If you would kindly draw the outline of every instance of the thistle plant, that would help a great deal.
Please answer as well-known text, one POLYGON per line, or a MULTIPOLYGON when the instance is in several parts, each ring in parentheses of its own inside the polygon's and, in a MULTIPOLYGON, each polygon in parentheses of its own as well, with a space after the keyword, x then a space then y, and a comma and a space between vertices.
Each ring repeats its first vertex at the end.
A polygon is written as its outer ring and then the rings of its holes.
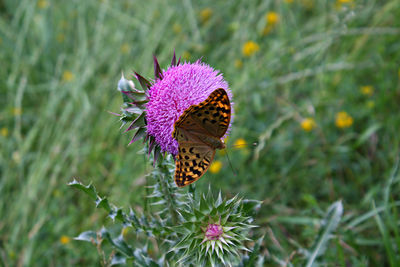
POLYGON ((220 192, 216 199, 210 187, 207 193, 196 192, 194 185, 187 191, 178 188, 173 181, 174 160, 178 150, 178 142, 171 136, 175 122, 186 109, 203 101, 216 89, 223 88, 232 100, 232 95, 227 83, 220 73, 199 60, 194 63, 180 63, 174 55, 170 67, 165 71, 161 70, 158 61, 154 58, 155 79, 151 82, 135 72, 136 84, 122 76, 118 84, 118 90, 122 93, 123 103, 119 117, 126 132, 135 131, 130 143, 142 139, 145 144, 145 151, 153 162, 154 168, 147 177, 149 209, 144 213, 130 209, 128 213, 108 202, 107 198, 100 196, 93 185, 84 185, 75 179, 70 185, 88 194, 95 202, 97 207, 104 208, 114 222, 112 229, 105 227, 98 231, 86 231, 75 239, 93 242, 101 252, 102 248, 102 241, 107 240, 113 249, 109 262, 104 259, 104 265, 132 262, 136 266, 231 266, 244 263, 251 253, 253 258, 257 257, 259 246, 254 250, 250 244, 253 225, 252 215, 258 208, 261 202, 244 200, 237 196, 225 200, 220 192), (128 238, 123 234, 125 229, 134 229, 135 236, 128 238))

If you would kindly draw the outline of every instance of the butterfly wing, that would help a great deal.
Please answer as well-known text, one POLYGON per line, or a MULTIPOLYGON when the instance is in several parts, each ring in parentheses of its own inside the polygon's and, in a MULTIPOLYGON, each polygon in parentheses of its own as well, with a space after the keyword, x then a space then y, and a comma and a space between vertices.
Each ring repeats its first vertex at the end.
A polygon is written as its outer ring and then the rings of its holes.
POLYGON ((193 105, 186 110, 175 123, 172 135, 179 143, 178 154, 176 159, 175 180, 178 187, 183 187, 196 181, 206 172, 215 156, 215 149, 224 147, 220 139, 224 136, 229 126, 231 115, 231 111, 229 97, 224 89, 217 89, 211 93, 209 97, 204 101, 197 105, 193 105))
POLYGON ((179 138, 185 135, 180 132, 180 128, 184 129, 191 133, 209 134, 211 136, 218 138, 222 138, 228 129, 231 117, 231 108, 229 98, 225 90, 220 88, 212 92, 206 100, 197 105, 193 105, 186 110, 175 123, 174 128, 173 136, 179 143, 179 138))
POLYGON ((176 159, 175 178, 175 182, 178 187, 183 187, 188 185, 196 181, 206 172, 215 156, 215 151, 216 150, 205 144, 197 142, 191 142, 183 141, 179 143, 178 155, 176 159))

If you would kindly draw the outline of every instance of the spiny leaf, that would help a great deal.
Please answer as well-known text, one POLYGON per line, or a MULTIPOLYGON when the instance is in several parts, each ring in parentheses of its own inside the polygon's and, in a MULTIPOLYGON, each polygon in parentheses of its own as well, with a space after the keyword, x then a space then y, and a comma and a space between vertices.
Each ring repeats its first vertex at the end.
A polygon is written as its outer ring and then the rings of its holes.
POLYGON ((79 234, 79 236, 74 238, 74 240, 84 241, 92 243, 97 243, 97 233, 93 231, 86 231, 79 234))
POLYGON ((74 178, 72 182, 68 183, 69 186, 76 188, 84 192, 89 195, 92 199, 96 200, 98 197, 95 187, 90 183, 90 184, 86 186, 79 182, 74 178))

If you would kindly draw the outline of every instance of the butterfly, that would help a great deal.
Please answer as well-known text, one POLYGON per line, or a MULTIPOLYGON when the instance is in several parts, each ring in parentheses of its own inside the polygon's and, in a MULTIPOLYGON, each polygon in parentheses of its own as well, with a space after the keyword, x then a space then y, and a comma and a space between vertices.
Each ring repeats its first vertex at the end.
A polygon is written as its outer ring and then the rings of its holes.
POLYGON ((225 90, 221 88, 212 92, 207 99, 197 105, 193 105, 186 109, 174 124, 174 130, 172 135, 178 142, 178 153, 176 157, 176 164, 174 179, 178 187, 184 187, 196 181, 204 175, 214 158, 216 149, 221 149, 225 148, 225 144, 221 139, 225 134, 229 126, 231 115, 231 107, 229 98, 225 90))

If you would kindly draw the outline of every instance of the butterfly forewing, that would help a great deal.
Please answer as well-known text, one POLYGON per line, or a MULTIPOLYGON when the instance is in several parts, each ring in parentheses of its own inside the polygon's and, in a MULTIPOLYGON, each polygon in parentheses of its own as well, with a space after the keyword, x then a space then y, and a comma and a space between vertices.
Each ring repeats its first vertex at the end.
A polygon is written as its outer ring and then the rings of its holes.
POLYGON ((224 136, 229 126, 231 115, 231 110, 229 98, 225 90, 223 89, 218 89, 213 92, 210 95, 206 100, 197 105, 193 105, 184 112, 175 124, 175 130, 172 136, 179 141, 176 137, 177 133, 177 129, 182 128, 186 129, 192 132, 208 133, 212 136, 220 138, 224 136))
POLYGON ((207 170, 214 157, 215 153, 215 149, 213 149, 209 146, 205 144, 198 143, 192 142, 181 142, 179 146, 179 152, 176 160, 175 181, 178 186, 181 187, 188 185, 198 180, 207 170))
POLYGON ((217 89, 210 94, 208 98, 199 104, 190 106, 180 117, 174 124, 174 130, 172 136, 178 141, 179 149, 176 161, 175 177, 175 181, 178 186, 182 187, 192 183, 199 179, 207 170, 214 157, 216 148, 223 148, 224 144, 220 139, 224 136, 229 126, 231 115, 231 108, 228 95, 224 89, 217 89))

